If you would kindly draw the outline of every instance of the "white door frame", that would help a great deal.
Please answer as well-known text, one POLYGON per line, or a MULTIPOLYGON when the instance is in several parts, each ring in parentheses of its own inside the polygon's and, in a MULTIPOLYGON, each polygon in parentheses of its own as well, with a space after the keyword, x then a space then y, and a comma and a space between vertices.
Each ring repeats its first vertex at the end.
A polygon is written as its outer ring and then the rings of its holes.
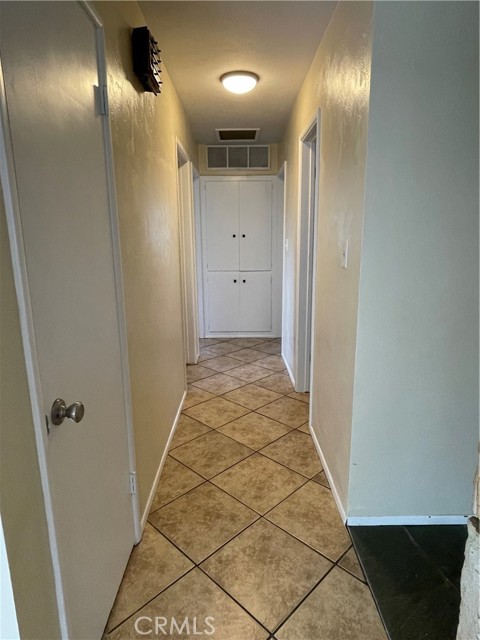
POLYGON ((196 169, 193 167, 193 184, 194 206, 195 235, 196 257, 196 271, 197 293, 198 315, 198 322, 199 338, 205 338, 204 313, 203 273, 202 254, 201 250, 202 244, 201 209, 200 176, 196 169))
POLYGON ((281 168, 274 181, 274 195, 272 215, 273 216, 272 235, 272 274, 275 274, 272 284, 272 331, 275 336, 282 337, 283 325, 283 293, 284 271, 284 246, 285 224, 285 211, 286 161, 284 161, 281 168), (275 270, 273 270, 273 265, 275 265, 275 270))
POLYGON ((185 149, 177 137, 176 140, 177 193, 178 210, 182 299, 184 348, 185 364, 197 364, 199 356, 199 333, 197 291, 195 226, 193 176, 193 166, 185 149), (188 176, 184 180, 179 169, 187 165, 188 176))
MULTIPOLYGON (((17 185, 2 63, 0 58, 0 178, 3 190, 10 247, 29 391, 49 539, 50 552, 52 561, 61 638, 67 640, 68 631, 63 584, 57 544, 56 530, 47 470, 47 438, 40 380, 40 374, 29 288, 25 248, 23 241, 17 185)), ((119 228, 117 206, 110 118, 102 116, 104 144, 106 159, 108 199, 113 251, 118 323, 119 328, 123 386, 129 458, 129 468, 124 472, 135 475, 136 469, 127 338, 119 228)), ((104 31, 103 24, 87 2, 81 0, 80 4, 95 27, 98 61, 99 83, 107 88, 107 76, 104 31)), ((135 542, 140 542, 142 535, 138 494, 132 494, 132 508, 135 542)))
MULTIPOLYGON (((283 199, 282 232, 282 247, 281 251, 282 261, 282 282, 281 305, 282 310, 281 315, 281 336, 286 335, 286 299, 285 292, 286 270, 286 254, 287 250, 286 237, 286 217, 287 213, 286 204, 287 176, 287 161, 284 161, 277 175, 278 180, 280 184, 283 183, 283 189, 279 188, 279 198, 283 199)), ((283 345, 282 347, 282 354, 283 352, 283 345)))
POLYGON ((297 234, 297 271, 296 294, 296 340, 297 350, 295 383, 297 392, 310 391, 312 360, 311 356, 312 351, 313 304, 315 284, 316 243, 315 239, 316 223, 318 216, 319 174, 320 162, 320 111, 319 109, 299 140, 299 210, 297 234))

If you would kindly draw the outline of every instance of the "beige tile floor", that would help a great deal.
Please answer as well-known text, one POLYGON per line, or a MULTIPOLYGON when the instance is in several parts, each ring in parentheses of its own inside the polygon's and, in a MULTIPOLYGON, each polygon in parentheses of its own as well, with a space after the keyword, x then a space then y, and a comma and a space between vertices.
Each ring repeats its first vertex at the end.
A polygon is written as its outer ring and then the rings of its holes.
POLYGON ((106 639, 197 636, 222 640, 383 640, 387 638, 347 532, 340 518, 308 428, 308 394, 295 393, 280 355, 280 341, 250 338, 233 340, 202 339, 200 364, 188 367, 188 393, 141 542, 133 551, 106 628, 106 639))

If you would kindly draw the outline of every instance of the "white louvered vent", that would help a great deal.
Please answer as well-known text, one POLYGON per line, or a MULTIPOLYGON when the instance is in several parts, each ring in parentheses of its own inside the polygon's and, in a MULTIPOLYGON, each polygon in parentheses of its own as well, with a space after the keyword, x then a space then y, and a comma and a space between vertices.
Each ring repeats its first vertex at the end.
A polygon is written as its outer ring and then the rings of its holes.
POLYGON ((268 145, 226 146, 214 145, 216 146, 207 146, 207 169, 270 169, 270 150, 268 145))

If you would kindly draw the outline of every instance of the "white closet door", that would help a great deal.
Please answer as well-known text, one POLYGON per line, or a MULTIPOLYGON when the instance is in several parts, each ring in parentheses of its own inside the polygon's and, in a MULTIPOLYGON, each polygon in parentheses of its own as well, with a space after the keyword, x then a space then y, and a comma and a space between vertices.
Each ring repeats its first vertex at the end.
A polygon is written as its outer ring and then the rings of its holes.
POLYGON ((272 293, 271 272, 263 271, 258 272, 246 272, 240 273, 240 322, 242 331, 251 331, 262 332, 271 331, 272 325, 272 293))
POLYGON ((207 284, 208 286, 208 310, 209 326, 208 328, 210 332, 231 332, 244 330, 240 323, 240 278, 238 272, 209 272, 207 284))
POLYGON ((239 185, 239 209, 240 231, 240 270, 258 271, 263 270, 271 270, 272 266, 272 181, 241 181, 239 185))
POLYGON ((231 181, 206 182, 206 232, 207 267, 208 271, 238 270, 239 262, 238 183, 231 181))

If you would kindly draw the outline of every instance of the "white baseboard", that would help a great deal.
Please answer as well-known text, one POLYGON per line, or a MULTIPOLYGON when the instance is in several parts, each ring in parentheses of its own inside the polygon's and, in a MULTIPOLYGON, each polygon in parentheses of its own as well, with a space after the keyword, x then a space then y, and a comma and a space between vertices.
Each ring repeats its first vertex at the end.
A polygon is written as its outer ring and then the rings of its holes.
POLYGON ((438 515, 416 516, 346 516, 346 513, 337 491, 323 453, 320 446, 315 433, 310 425, 309 428, 314 444, 322 463, 325 473, 327 477, 339 512, 342 518, 343 522, 349 526, 380 526, 395 525, 399 526, 404 525, 466 525, 470 516, 468 515, 438 515))
POLYGON ((178 408, 165 448, 161 458, 149 496, 148 500, 141 519, 141 526, 142 534, 146 525, 151 506, 153 502, 164 465, 166 461, 171 442, 173 438, 181 413, 186 396, 187 391, 185 390, 178 408))
POLYGON ((294 387, 295 389, 295 379, 293 373, 285 356, 283 352, 283 350, 281 354, 283 360, 289 376, 294 387))
POLYGON ((369 517, 355 516, 349 516, 346 523, 350 526, 380 526, 395 525, 399 526, 404 525, 458 525, 467 524, 469 516, 459 515, 441 515, 437 516, 434 515, 430 516, 373 516, 369 517))
POLYGON ((346 514, 345 509, 342 503, 337 490, 334 483, 327 463, 318 441, 315 432, 310 424, 309 429, 316 449, 322 463, 323 469, 324 470, 330 485, 334 499, 343 522, 346 523, 346 514))
POLYGON ((205 338, 213 338, 227 341, 232 340, 239 338, 248 338, 265 339, 265 341, 281 337, 275 332, 263 333, 241 332, 234 333, 206 333, 205 338))

